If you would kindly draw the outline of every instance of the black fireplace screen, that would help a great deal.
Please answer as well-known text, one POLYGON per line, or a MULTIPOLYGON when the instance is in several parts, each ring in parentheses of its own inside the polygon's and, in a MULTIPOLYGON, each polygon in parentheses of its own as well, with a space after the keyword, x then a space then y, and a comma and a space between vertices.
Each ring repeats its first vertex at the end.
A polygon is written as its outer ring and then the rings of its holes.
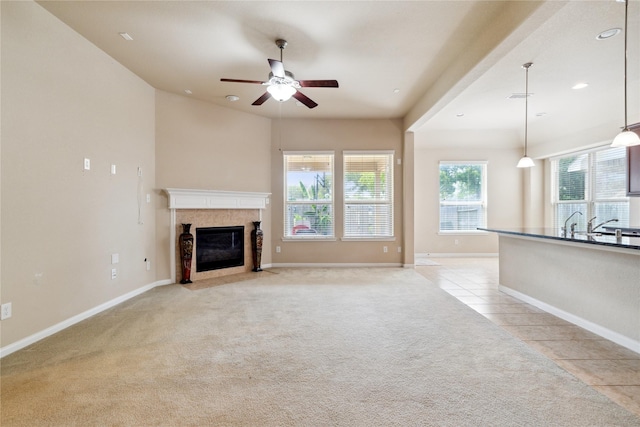
POLYGON ((233 226, 229 227, 218 227, 196 228, 196 271, 200 272, 244 265, 244 226, 233 226))

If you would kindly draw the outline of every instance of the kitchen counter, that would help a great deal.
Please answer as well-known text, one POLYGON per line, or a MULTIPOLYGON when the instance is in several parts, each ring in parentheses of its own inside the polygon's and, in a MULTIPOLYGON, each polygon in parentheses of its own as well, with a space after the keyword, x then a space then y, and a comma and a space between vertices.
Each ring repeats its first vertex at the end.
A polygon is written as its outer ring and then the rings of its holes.
POLYGON ((640 354, 640 237, 626 236, 617 239, 614 235, 577 233, 572 237, 564 238, 556 229, 534 228, 507 228, 503 229, 481 228, 481 230, 498 233, 499 242, 499 289, 503 292, 630 349, 640 354))
POLYGON ((584 244, 596 245, 635 250, 640 250, 640 236, 629 236, 625 235, 620 238, 616 238, 614 234, 606 233, 593 233, 589 236, 584 232, 576 232, 572 238, 569 232, 565 238, 556 229, 548 228, 502 228, 498 229, 490 228, 477 228, 480 230, 518 236, 529 237, 584 244))

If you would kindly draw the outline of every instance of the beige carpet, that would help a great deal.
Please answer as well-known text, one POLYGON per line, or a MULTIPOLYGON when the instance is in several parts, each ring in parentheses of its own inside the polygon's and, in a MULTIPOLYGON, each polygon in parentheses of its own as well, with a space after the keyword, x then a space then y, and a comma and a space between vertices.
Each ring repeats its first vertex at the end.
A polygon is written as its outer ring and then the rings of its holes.
POLYGON ((578 380, 410 269, 383 269, 279 269, 248 280, 191 290, 178 285, 157 288, 1 360, 1 426, 490 426, 639 426, 639 419, 578 380))

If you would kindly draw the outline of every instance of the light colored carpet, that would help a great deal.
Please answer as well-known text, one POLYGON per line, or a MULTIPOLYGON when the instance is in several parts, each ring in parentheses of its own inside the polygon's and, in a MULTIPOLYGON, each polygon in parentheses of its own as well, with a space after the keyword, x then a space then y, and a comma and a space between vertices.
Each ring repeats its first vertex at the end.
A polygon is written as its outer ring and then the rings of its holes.
POLYGON ((310 426, 639 426, 639 419, 592 389, 410 269, 281 269, 249 280, 193 290, 176 285, 157 288, 16 353, 2 359, 2 426, 310 426))

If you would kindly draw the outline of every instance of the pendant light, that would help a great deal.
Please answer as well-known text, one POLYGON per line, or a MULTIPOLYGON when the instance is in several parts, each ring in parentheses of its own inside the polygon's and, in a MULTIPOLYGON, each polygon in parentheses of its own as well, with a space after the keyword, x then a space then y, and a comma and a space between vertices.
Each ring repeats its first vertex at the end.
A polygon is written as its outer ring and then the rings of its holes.
POLYGON ((534 162, 527 154, 528 123, 528 95, 529 97, 528 88, 528 75, 529 69, 533 62, 529 62, 522 65, 525 70, 526 74, 525 95, 525 117, 524 138, 525 146, 524 155, 519 161, 517 165, 518 168, 527 168, 535 166, 534 162))
POLYGON ((624 36, 624 128, 614 139, 611 145, 613 147, 624 147, 640 145, 640 137, 633 131, 629 130, 627 120, 627 61, 628 17, 628 10, 629 0, 625 0, 625 13, 624 36))

